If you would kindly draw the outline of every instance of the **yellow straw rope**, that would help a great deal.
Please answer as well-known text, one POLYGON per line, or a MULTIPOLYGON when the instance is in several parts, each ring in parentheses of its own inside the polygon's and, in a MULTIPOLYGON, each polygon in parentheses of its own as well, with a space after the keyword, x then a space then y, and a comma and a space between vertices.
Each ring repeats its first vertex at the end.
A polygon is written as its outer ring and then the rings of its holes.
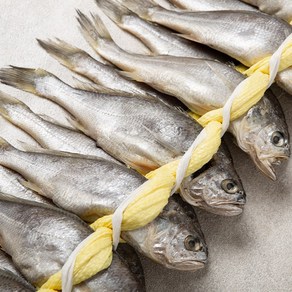
MULTIPOLYGON (((127 206, 123 214, 122 231, 131 230, 143 227, 156 218, 167 204, 170 193, 176 181, 176 171, 179 163, 179 159, 163 166, 147 175, 148 181, 146 182, 147 186, 135 200, 127 206)), ((112 214, 101 218, 91 225, 95 232, 90 241, 81 250, 77 256, 74 268, 74 285, 86 280, 100 271, 106 268, 111 264, 112 258, 112 214)), ((269 58, 266 58, 253 66, 244 73, 249 76, 245 89, 234 101, 231 111, 231 121, 237 118, 245 113, 255 104, 260 100, 268 86, 269 80, 269 58)), ((185 177, 198 170, 205 164, 212 159, 213 155, 217 152, 221 142, 222 116, 222 109, 218 109, 210 112, 199 118, 199 122, 204 126, 207 134, 206 138, 198 146, 194 151, 186 173, 185 177)), ((43 292, 49 291, 61 290, 61 271, 51 277, 39 290, 43 292)), ((292 65, 292 43, 290 42, 283 50, 279 71, 283 70, 292 65)))

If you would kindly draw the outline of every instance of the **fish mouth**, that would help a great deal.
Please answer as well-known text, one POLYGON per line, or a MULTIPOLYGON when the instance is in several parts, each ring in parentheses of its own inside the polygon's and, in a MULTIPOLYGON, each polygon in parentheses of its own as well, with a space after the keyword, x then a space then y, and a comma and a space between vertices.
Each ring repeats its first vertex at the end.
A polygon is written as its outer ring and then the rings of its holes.
POLYGON ((259 156, 254 157, 254 161, 257 166, 261 172, 274 181, 277 179, 276 175, 275 170, 273 167, 273 165, 280 165, 283 160, 288 160, 290 155, 280 155, 276 157, 274 156, 261 155, 259 156))
POLYGON ((195 271, 204 268, 207 261, 207 260, 198 261, 194 260, 189 260, 181 262, 173 263, 171 267, 173 269, 175 269, 183 271, 195 271))
POLYGON ((211 205, 207 205, 204 208, 206 211, 208 206, 211 206, 210 207, 209 211, 215 214, 225 216, 236 216, 242 214, 245 203, 246 202, 235 202, 237 201, 231 202, 221 201, 217 201, 216 203, 211 205))
POLYGON ((246 200, 239 201, 233 200, 228 201, 226 200, 206 201, 201 198, 196 198, 198 199, 193 198, 189 191, 181 188, 181 194, 184 200, 191 205, 194 206, 198 207, 206 211, 217 215, 228 216, 235 216, 239 215, 243 212, 243 208, 246 202, 246 200))
POLYGON ((240 215, 243 211, 243 207, 244 209, 245 202, 228 202, 224 201, 213 203, 206 203, 206 202, 202 200, 203 201, 198 201, 192 202, 192 205, 200 208, 204 210, 217 215, 228 216, 235 216, 240 215))

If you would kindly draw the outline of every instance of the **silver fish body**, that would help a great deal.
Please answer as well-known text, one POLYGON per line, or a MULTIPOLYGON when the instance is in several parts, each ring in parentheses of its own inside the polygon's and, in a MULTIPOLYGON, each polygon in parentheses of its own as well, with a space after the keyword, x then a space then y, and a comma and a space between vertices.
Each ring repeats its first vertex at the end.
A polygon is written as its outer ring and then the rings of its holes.
POLYGON ((31 291, 35 291, 35 288, 26 281, 23 276, 17 269, 13 263, 12 260, 4 251, 0 250, 0 290, 3 291, 14 291, 18 292, 23 291, 21 292, 31 291))
POLYGON ((10 195, 21 199, 33 201, 45 204, 51 204, 51 202, 25 186, 25 179, 20 175, 2 166, 0 166, 0 192, 6 193, 10 195))
POLYGON ((290 23, 292 20, 292 2, 289 0, 240 0, 242 1, 250 4, 256 6, 262 11, 269 14, 275 15, 290 23))
POLYGON ((244 4, 237 0, 202 0, 170 0, 170 2, 179 8, 184 9, 190 11, 210 11, 231 10, 238 10, 255 11, 257 10, 253 7, 249 5, 244 4))
POLYGON ((0 91, 0 115, 1 115, 12 123, 26 132, 36 140, 42 147, 50 149, 99 157, 119 163, 104 151, 96 146, 95 141, 86 136, 82 133, 57 125, 45 120, 30 110, 31 109, 18 100, 0 91))
POLYGON ((10 272, 5 269, 4 270, 0 269, 0 290, 4 292, 10 292, 8 291, 19 292, 29 292, 36 291, 36 289, 27 282, 21 277, 17 276, 14 274, 10 272))
POLYGON ((11 257, 10 259, 9 255, 4 252, 5 251, 0 250, 0 270, 6 270, 17 276, 22 277, 23 277, 19 271, 17 269, 13 263, 11 257))
MULTIPOLYGON (((62 82, 51 74, 42 70, 13 68, 11 69, 2 69, 0 75, 2 82, 37 94, 53 100, 71 112, 86 133, 97 141, 97 143, 109 153, 115 157, 136 169, 146 172, 179 157, 188 149, 202 128, 184 113, 178 111, 164 104, 157 99, 106 95, 83 91, 74 89, 62 82)), ((214 194, 214 189, 209 189, 209 181, 203 176, 212 170, 206 169, 201 174, 200 189, 204 188, 204 192, 210 196, 228 192, 220 183, 227 178, 238 182, 238 177, 232 164, 219 161, 213 165, 213 179, 216 183, 217 189, 214 194)), ((227 201, 240 215, 245 200, 242 199, 243 186, 239 183, 237 195, 238 200, 234 201, 234 193, 227 201)))
MULTIPOLYGON (((56 204, 61 207, 76 214, 87 221, 91 222, 102 216, 112 214, 114 211, 130 193, 144 182, 145 178, 134 171, 112 162, 101 159, 88 159, 82 156, 66 156, 43 153, 24 152, 7 145, 3 155, 0 159, 0 163, 9 167, 21 173, 31 184, 33 188, 38 189, 40 193, 49 198, 56 204)), ((165 266, 169 262, 180 262, 178 268, 195 270, 203 265, 207 258, 207 250, 205 242, 201 232, 197 227, 192 224, 187 224, 184 226, 176 226, 169 216, 161 220, 160 215, 157 219, 150 223, 147 227, 139 229, 139 235, 143 234, 145 240, 143 245, 140 249, 143 254, 160 263, 165 266), (154 235, 158 238, 165 247, 165 253, 172 247, 182 250, 178 257, 176 253, 167 254, 163 253, 159 256, 152 251, 155 247, 155 244, 151 244, 154 235), (188 236, 195 239, 201 244, 194 250, 189 250, 184 247, 184 238, 188 236), (171 240, 161 234, 161 239, 159 231, 166 227, 175 231, 176 238, 171 240), (184 266, 184 262, 190 262, 193 264, 184 266), (205 254, 204 260, 202 260, 203 256, 205 254), (174 255, 174 259, 170 258, 174 255)), ((177 214, 178 218, 184 215, 174 210, 179 209, 178 203, 172 202, 171 198, 168 208, 173 210, 171 214, 177 214)), ((130 240, 127 242, 136 247, 139 243, 140 237, 131 236, 132 231, 128 231, 130 240)))
MULTIPOLYGON (((70 254, 80 242, 92 233, 92 230, 76 216, 56 208, 25 201, 18 201, 7 196, 1 195, 0 206, 1 211, 0 220, 0 237, 1 245, 6 252, 11 256, 15 264, 26 278, 32 283, 37 286, 41 286, 49 277, 60 270, 70 254)), ((98 274, 88 281, 97 281, 103 289, 97 291, 145 291, 140 289, 140 285, 125 265, 124 265, 117 259, 118 263, 103 272, 106 276, 98 274)), ((96 291, 96 289, 92 289, 91 291, 96 291)))
MULTIPOLYGON (((176 97, 195 113, 202 115, 209 111, 223 106, 238 84, 244 80, 244 76, 239 73, 231 67, 225 64, 216 61, 210 60, 161 55, 162 56, 146 56, 130 54, 122 50, 109 39, 107 34, 97 27, 95 32, 88 20, 81 15, 80 22, 86 38, 99 54, 125 71, 127 75, 134 79, 143 81, 160 91, 176 97)), ((266 115, 265 122, 266 124, 270 123, 270 128, 268 132, 263 131, 265 135, 260 136, 261 142, 266 144, 265 150, 258 146, 259 142, 257 136, 248 135, 248 139, 243 139, 252 130, 245 127, 231 126, 234 124, 240 124, 244 117, 242 117, 231 124, 230 129, 237 138, 238 145, 245 151, 248 152, 260 170, 273 179, 276 178, 271 163, 276 162, 280 159, 289 157, 290 153, 288 131, 283 112, 273 111, 272 107, 267 107, 266 111, 270 112, 270 118, 266 115), (279 134, 283 144, 279 145, 275 145, 271 139, 271 137, 274 133, 279 134), (274 122, 273 115, 277 116, 276 123, 274 122)), ((257 120, 259 124, 253 123, 253 127, 252 132, 260 132, 263 124, 261 120, 257 120)), ((250 109, 251 114, 257 112, 250 109)))
POLYGON ((143 268, 140 260, 139 256, 133 247, 126 243, 120 243, 117 249, 117 254, 121 259, 128 267, 133 274, 134 274, 136 278, 141 284, 141 286, 145 286, 145 280, 143 268))

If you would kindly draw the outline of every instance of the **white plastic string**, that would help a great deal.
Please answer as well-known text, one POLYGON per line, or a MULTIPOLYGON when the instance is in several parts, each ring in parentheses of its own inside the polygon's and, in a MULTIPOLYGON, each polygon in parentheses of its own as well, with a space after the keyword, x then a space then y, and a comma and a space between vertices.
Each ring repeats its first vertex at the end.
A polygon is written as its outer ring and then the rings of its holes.
POLYGON ((245 79, 236 87, 232 94, 228 99, 223 108, 223 112, 222 114, 223 118, 221 134, 221 138, 223 136, 229 127, 230 124, 231 112, 232 105, 234 100, 239 94, 243 89, 245 87, 246 79, 245 79))
POLYGON ((124 211, 130 203, 134 201, 138 195, 140 195, 143 190, 144 189, 148 187, 146 186, 150 183, 147 181, 143 183, 143 184, 133 191, 131 193, 119 206, 115 211, 113 214, 112 219, 113 240, 113 244, 115 251, 117 248, 119 243, 120 237, 121 229, 123 214, 124 211))
MULTIPOLYGON (((245 87, 246 79, 245 79, 236 87, 232 94, 228 99, 223 108, 223 119, 221 137, 224 135, 228 128, 230 124, 230 121, 232 104, 236 96, 240 95, 239 94, 243 89, 245 87)), ((290 34, 281 45, 277 50, 271 57, 270 62, 269 61, 270 65, 269 72, 270 70, 270 76, 269 83, 267 89, 272 85, 278 72, 281 59, 282 52, 287 43, 291 41, 292 37, 292 34, 290 34)))
POLYGON ((83 240, 75 249, 70 255, 63 267, 61 271, 62 275, 62 291, 65 292, 70 292, 72 291, 73 283, 73 274, 75 262, 77 256, 80 251, 90 240, 94 233, 92 233, 92 234, 83 240))
POLYGON ((193 143, 181 158, 176 172, 176 182, 171 192, 171 195, 173 195, 179 188, 183 180, 190 161, 192 156, 193 151, 194 151, 199 144, 206 138, 207 134, 205 129, 203 129, 197 137, 193 143))
MULTIPOLYGON (((140 193, 147 185, 148 181, 147 181, 135 190, 126 198, 116 210, 113 215, 112 223, 113 235, 113 243, 115 250, 119 243, 123 213, 126 208, 140 193)), ((73 273, 75 261, 78 254, 81 249, 88 242, 92 235, 91 235, 80 243, 72 253, 65 264, 62 269, 62 292, 71 292, 73 285, 73 273)), ((203 129, 191 146, 182 157, 178 166, 176 177, 176 182, 171 192, 171 196, 178 189, 183 179, 193 151, 206 136, 205 128, 203 129)), ((232 94, 228 99, 223 108, 223 120, 221 138, 229 127, 231 109, 233 101, 243 88, 246 81, 245 79, 237 86, 232 94)), ((292 34, 290 34, 278 49, 272 56, 270 60, 270 78, 268 88, 271 86, 278 72, 282 51, 285 46, 292 38, 292 34)))

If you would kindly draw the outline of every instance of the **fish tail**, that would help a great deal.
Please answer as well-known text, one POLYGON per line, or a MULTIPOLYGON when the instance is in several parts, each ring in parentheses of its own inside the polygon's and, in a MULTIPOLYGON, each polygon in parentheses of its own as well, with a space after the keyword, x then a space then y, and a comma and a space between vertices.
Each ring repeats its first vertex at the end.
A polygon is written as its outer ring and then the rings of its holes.
POLYGON ((11 66, 12 67, 8 68, 0 69, 0 79, 1 83, 32 93, 37 94, 37 90, 36 88, 38 79, 46 76, 46 71, 39 69, 24 68, 11 66))
POLYGON ((121 2, 117 0, 107 1, 109 0, 96 0, 97 5, 103 10, 105 14, 115 22, 118 24, 121 24, 123 16, 134 14, 129 9, 119 3, 121 2))
POLYGON ((9 68, 0 69, 0 82, 18 89, 35 94, 41 96, 49 98, 56 95, 58 92, 58 86, 65 85, 62 81, 52 74, 42 69, 38 69, 24 68, 12 66, 9 68))
MULTIPOLYGON (((157 7, 157 5, 150 0, 151 1, 139 0, 116 0, 110 2, 115 2, 118 5, 122 5, 132 11, 139 15, 141 18, 148 19, 149 9, 155 7, 157 7)), ((107 0, 107 2, 109 2, 111 1, 107 0)), ((99 0, 95 0, 97 1, 99 0)))
POLYGON ((0 105, 7 104, 24 104, 21 101, 14 97, 13 97, 10 95, 0 90, 0 105))
POLYGON ((74 70, 77 64, 76 63, 77 56, 80 57, 80 56, 89 57, 89 55, 85 52, 80 49, 69 44, 59 39, 53 40, 49 40, 45 41, 37 39, 39 45, 49 54, 63 65, 71 70, 74 70))
POLYGON ((80 25, 80 30, 83 36, 90 45, 95 49, 97 49, 102 41, 105 40, 112 40, 110 35, 106 28, 105 27, 102 22, 95 19, 94 21, 90 20, 86 15, 84 15, 81 11, 77 10, 78 15, 77 19, 80 25))

